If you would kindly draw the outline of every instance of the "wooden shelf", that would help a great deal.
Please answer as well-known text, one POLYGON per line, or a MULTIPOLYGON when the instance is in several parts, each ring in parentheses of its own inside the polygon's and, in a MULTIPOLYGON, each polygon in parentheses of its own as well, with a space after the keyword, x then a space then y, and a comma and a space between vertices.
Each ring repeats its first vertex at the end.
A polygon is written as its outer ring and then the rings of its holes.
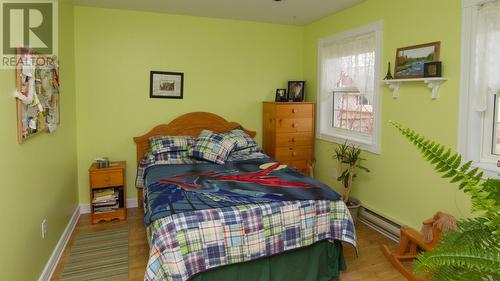
POLYGON ((401 83, 416 82, 422 82, 432 89, 432 96, 431 94, 432 99, 437 99, 438 95, 439 88, 443 83, 447 81, 447 78, 439 77, 430 77, 426 78, 421 78, 401 79, 397 79, 385 80, 381 81, 383 82, 389 86, 393 91, 392 97, 394 98, 398 98, 399 96, 399 90, 401 83))

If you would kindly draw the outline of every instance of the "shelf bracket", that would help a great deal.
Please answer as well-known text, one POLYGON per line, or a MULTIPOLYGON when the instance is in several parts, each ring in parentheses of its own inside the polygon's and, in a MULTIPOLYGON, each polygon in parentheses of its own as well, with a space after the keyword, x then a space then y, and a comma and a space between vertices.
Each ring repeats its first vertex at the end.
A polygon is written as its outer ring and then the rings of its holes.
POLYGON ((438 92, 441 84, 442 84, 446 81, 444 80, 424 80, 424 83, 426 83, 428 87, 432 89, 432 99, 437 99, 438 95, 438 92))
POLYGON ((389 87, 389 88, 393 90, 392 97, 393 98, 398 98, 399 96, 399 90, 401 82, 386 82, 386 83, 389 87))

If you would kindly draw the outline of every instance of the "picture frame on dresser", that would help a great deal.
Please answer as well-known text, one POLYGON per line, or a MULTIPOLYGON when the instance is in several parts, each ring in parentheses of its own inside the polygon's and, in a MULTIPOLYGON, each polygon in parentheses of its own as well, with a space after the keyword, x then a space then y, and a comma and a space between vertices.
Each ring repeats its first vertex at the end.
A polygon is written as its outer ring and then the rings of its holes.
POLYGON ((286 89, 276 89, 275 101, 278 102, 288 102, 287 93, 286 89))
POLYGON ((288 96, 287 96, 289 101, 298 102, 303 102, 305 99, 305 81, 299 80, 301 81, 296 80, 298 81, 288 81, 288 96))

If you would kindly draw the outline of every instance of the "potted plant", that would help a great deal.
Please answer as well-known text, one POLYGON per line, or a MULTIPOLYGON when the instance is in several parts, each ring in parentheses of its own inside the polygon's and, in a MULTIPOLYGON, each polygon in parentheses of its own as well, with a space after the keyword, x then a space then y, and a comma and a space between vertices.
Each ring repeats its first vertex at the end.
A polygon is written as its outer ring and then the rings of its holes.
POLYGON ((343 200, 346 204, 351 214, 353 221, 356 222, 357 220, 358 212, 361 205, 360 201, 350 196, 354 179, 355 179, 357 170, 360 169, 366 172, 369 172, 369 169, 359 164, 366 159, 360 157, 361 152, 360 148, 346 142, 342 144, 338 145, 335 149, 334 159, 336 159, 338 163, 338 174, 337 181, 341 182, 342 186, 344 187, 342 196, 343 200))

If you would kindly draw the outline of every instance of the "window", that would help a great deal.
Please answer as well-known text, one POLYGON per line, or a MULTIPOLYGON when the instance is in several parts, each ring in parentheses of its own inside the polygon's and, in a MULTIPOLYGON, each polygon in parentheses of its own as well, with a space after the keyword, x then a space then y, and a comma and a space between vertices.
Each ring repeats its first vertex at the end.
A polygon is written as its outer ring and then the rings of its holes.
POLYGON ((492 154, 497 155, 495 156, 500 156, 500 91, 498 91, 498 92, 494 97, 494 120, 492 130, 493 130, 492 149, 492 154))
POLYGON ((358 133, 372 134, 373 128, 373 106, 372 104, 366 95, 362 95, 357 88, 337 90, 333 91, 333 114, 332 118, 333 122, 333 128, 347 130, 358 133))
POLYGON ((364 149, 375 153, 379 153, 379 120, 380 113, 379 98, 380 60, 382 45, 382 34, 383 22, 381 21, 360 28, 320 39, 318 46, 319 65, 318 110, 318 125, 317 138, 342 144, 346 140, 359 146, 364 149))
POLYGON ((462 88, 460 104, 460 117, 458 147, 460 152, 465 155, 466 160, 473 160, 476 165, 492 175, 497 176, 496 162, 500 160, 500 53, 498 49, 500 45, 500 3, 496 1, 469 0, 464 2, 463 12, 462 57, 462 88))

